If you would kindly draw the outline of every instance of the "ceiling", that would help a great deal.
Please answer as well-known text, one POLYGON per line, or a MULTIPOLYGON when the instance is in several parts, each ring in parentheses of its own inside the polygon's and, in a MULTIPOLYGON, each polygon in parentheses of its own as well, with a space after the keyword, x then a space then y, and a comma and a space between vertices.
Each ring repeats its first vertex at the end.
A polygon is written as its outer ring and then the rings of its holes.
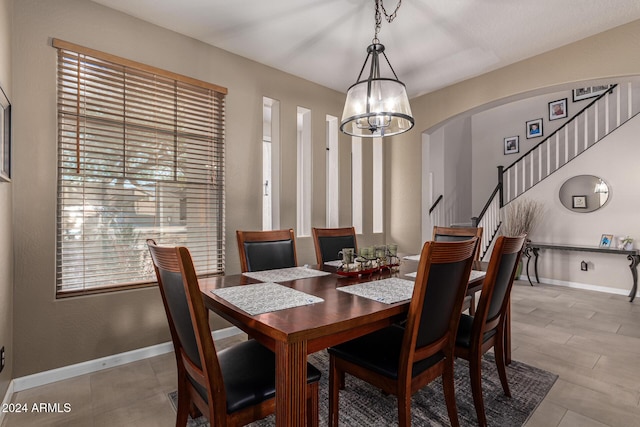
MULTIPOLYGON (((522 60, 640 18, 640 0, 405 0, 398 11, 396 19, 390 24, 383 20, 379 38, 400 80, 405 83, 411 98, 522 60)), ((374 0, 92 0, 98 3, 234 53, 344 93, 354 83, 365 59, 367 47, 374 35, 374 0)), ((389 13, 396 7, 397 0, 385 0, 384 5, 389 13)))

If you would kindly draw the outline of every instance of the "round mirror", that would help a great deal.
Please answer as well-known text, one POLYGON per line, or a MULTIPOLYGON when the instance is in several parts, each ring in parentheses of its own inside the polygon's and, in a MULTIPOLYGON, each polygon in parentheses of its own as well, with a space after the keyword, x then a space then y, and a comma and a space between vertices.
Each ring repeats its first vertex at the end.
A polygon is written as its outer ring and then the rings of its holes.
POLYGON ((610 188, 603 179, 592 175, 580 175, 571 178, 564 182, 559 191, 559 198, 564 207, 572 211, 582 213, 586 213, 594 211, 603 206, 608 201, 610 188))

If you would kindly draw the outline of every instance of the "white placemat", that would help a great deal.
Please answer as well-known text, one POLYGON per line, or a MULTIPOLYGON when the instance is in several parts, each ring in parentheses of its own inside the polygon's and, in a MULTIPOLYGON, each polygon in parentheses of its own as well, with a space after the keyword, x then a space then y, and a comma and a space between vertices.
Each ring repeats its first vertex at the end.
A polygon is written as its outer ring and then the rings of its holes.
POLYGON ((293 267, 288 268, 250 272, 241 273, 246 276, 262 282, 282 282, 327 275, 331 274, 331 273, 313 269, 302 267, 293 267))
POLYGON ((486 276, 486 271, 472 270, 470 276, 469 281, 472 281, 479 278, 486 276))
POLYGON ((324 301, 323 299, 276 283, 260 283, 256 284, 236 286, 227 288, 215 289, 210 292, 222 298, 251 315, 255 315, 279 310, 318 303, 324 301))
POLYGON ((337 287, 338 290, 388 304, 392 304, 397 302, 411 299, 414 285, 414 281, 396 278, 388 278, 380 280, 341 287, 337 287))
POLYGON ((420 260, 420 256, 419 254, 417 255, 408 255, 403 257, 403 259, 413 261, 418 261, 420 260))
POLYGON ((342 261, 340 260, 336 260, 332 261, 323 262, 325 263, 323 264, 327 265, 335 267, 341 267, 342 265, 342 261))
MULTIPOLYGON (((470 281, 472 281, 481 277, 485 277, 486 273, 485 271, 472 270, 470 274, 469 282, 470 281)), ((413 273, 409 273, 405 274, 405 276, 415 278, 417 277, 417 272, 411 272, 413 273)))

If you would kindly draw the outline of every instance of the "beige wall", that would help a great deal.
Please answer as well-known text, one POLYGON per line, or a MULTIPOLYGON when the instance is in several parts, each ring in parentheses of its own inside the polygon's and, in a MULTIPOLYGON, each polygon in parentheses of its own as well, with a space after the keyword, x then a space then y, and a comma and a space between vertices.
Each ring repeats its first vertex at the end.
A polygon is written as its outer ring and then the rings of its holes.
MULTIPOLYGON (((602 234, 612 234, 616 237, 629 235, 635 239, 635 248, 640 247, 640 225, 637 214, 640 210, 640 200, 637 196, 638 182, 640 178, 640 147, 637 136, 640 132, 640 115, 636 117, 581 154, 578 160, 570 162, 527 192, 527 197, 539 201, 543 204, 545 212, 540 223, 531 235, 533 241, 590 246, 598 246, 602 234), (562 205, 558 196, 562 184, 568 179, 580 175, 595 175, 605 180, 609 187, 609 197, 606 204, 596 211, 585 213, 569 210, 562 205)), ((557 282, 570 285, 586 284, 596 289, 605 289, 610 292, 628 294, 632 284, 632 277, 626 256, 605 254, 542 250, 539 259, 539 275, 542 282, 557 282), (588 262, 588 271, 581 271, 580 264, 583 259, 588 262)), ((620 307, 626 311, 629 304, 620 307)), ((616 247, 617 239, 611 245, 616 247)))
MULTIPOLYGON (((60 300, 55 299, 56 141, 56 52, 50 45, 50 38, 54 37, 217 84, 228 88, 226 119, 226 189, 227 273, 240 272, 234 230, 261 228, 261 166, 262 96, 280 100, 282 149, 281 228, 295 228, 296 156, 296 106, 311 108, 314 166, 312 225, 325 225, 324 187, 325 183, 325 114, 341 117, 344 95, 103 7, 87 0, 20 0, 15 5, 13 42, 15 117, 15 218, 16 253, 15 272, 15 377, 168 341, 169 335, 159 295, 156 288, 60 300)), ((341 135, 341 182, 350 183, 350 143, 341 135)), ((316 262, 311 238, 300 238, 297 243, 300 264, 316 262)), ((348 185, 342 185, 341 219, 350 224, 350 195, 348 185)), ((381 240, 383 235, 362 235, 362 242, 381 240)), ((366 230, 371 230, 371 221, 367 212, 366 230)), ((371 195, 366 195, 365 202, 371 203, 371 195)), ((216 327, 225 325, 219 320, 216 327)))
POLYGON ((558 90, 566 89, 574 82, 622 76, 636 75, 640 73, 640 58, 637 54, 637 42, 640 38, 640 20, 630 23, 537 56, 423 96, 412 100, 412 108, 416 121, 415 130, 396 137, 386 145, 387 169, 390 184, 386 200, 389 201, 389 227, 387 231, 387 239, 396 241, 404 251, 417 253, 421 246, 421 187, 416 184, 421 182, 421 133, 453 117, 485 108, 486 104, 495 105, 552 87, 558 90))
MULTIPOLYGON (((13 358, 13 347, 12 343, 13 333, 12 319, 13 315, 13 270, 12 265, 13 261, 12 220, 12 183, 0 183, 0 347, 5 346, 6 356, 6 367, 0 375, 0 396, 4 396, 12 376, 13 358)), ((12 24, 11 20, 12 0, 0 0, 0 86, 12 101, 11 78, 11 36, 12 24)))

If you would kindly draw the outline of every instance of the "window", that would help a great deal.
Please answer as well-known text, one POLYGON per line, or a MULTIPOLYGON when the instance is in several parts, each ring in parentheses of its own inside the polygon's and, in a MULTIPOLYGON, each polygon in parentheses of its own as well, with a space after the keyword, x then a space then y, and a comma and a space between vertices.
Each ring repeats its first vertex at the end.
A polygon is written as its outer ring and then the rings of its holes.
POLYGON ((339 164, 338 131, 338 120, 336 116, 326 115, 326 227, 331 228, 339 227, 339 164))
POLYGON ((280 105, 279 101, 267 97, 263 97, 263 110, 262 169, 263 173, 262 186, 262 193, 263 205, 262 215, 263 231, 276 230, 280 228, 279 213, 279 178, 280 164, 279 160, 280 144, 280 123, 279 119, 280 111, 280 105))
POLYGON ((351 155, 352 165, 352 222, 357 234, 361 234, 363 231, 363 198, 362 194, 363 190, 363 169, 362 146, 362 139, 358 137, 352 137, 352 151, 351 155))
POLYGON ((301 107, 297 107, 297 234, 299 237, 311 235, 311 211, 312 171, 311 114, 311 110, 301 107))
POLYGON ((152 238, 159 244, 188 246, 200 275, 218 274, 224 272, 224 105, 227 89, 54 39, 53 44, 58 50, 58 200, 57 223, 57 296, 61 297, 141 286, 154 283, 155 277, 145 239, 152 238))
POLYGON ((383 151, 382 138, 373 138, 372 144, 373 152, 373 162, 372 166, 373 172, 372 186, 373 192, 373 233, 381 233, 384 231, 383 216, 384 207, 383 206, 384 182, 383 157, 383 151))

